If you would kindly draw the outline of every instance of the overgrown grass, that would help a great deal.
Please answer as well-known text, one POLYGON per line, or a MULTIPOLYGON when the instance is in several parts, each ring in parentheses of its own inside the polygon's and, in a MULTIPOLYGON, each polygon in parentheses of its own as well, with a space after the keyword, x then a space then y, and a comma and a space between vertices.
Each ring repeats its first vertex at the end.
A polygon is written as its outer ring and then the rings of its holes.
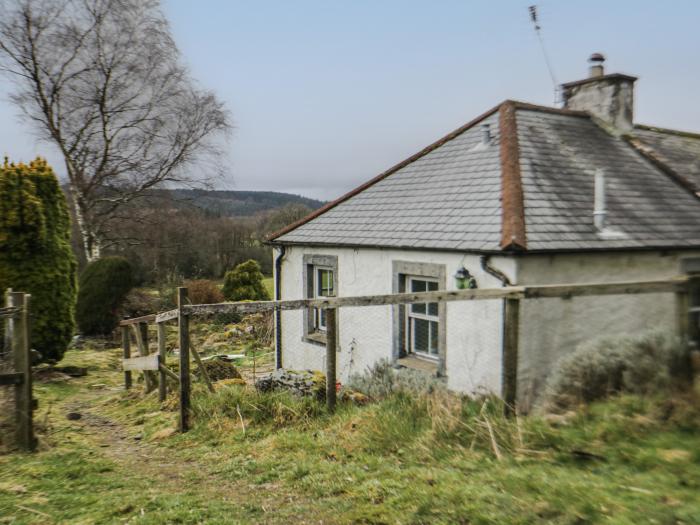
MULTIPOLYGON (((212 523, 556 523, 700 523, 700 411, 697 393, 668 397, 620 396, 565 415, 506 419, 497 399, 468 400, 437 390, 423 395, 397 391, 363 407, 342 403, 335 414, 328 414, 321 403, 280 393, 259 393, 249 387, 224 383, 211 395, 198 385, 193 393, 193 431, 183 435, 162 433, 176 424, 174 412, 161 409, 153 394, 108 392, 92 401, 93 411, 121 424, 189 475, 178 484, 185 489, 174 495, 173 486, 148 479, 154 472, 131 472, 129 466, 104 454, 88 437, 64 431, 70 438, 34 456, 0 457, 0 516, 14 516, 19 523, 46 522, 46 518, 16 508, 22 504, 65 522, 212 523), (27 491, 13 494, 11 485, 23 485, 27 491)), ((80 398, 88 381, 80 380, 80 388, 58 393, 56 385, 43 386, 55 397, 80 398)), ((120 373, 103 362, 95 372, 101 381, 118 383, 120 373)))

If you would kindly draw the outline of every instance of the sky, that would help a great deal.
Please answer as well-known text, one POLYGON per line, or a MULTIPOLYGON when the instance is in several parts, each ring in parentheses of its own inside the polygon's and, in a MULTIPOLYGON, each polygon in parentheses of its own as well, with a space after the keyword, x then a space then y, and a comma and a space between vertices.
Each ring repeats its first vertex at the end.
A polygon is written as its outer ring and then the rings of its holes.
MULTIPOLYGON (((588 56, 595 51, 606 55, 606 71, 638 75, 635 117, 636 122, 700 132, 700 30, 700 2, 694 0, 539 1, 533 0, 247 0, 161 0, 183 59, 200 86, 215 92, 231 112, 235 128, 228 144, 228 175, 216 185, 220 189, 284 191, 329 200, 348 191, 508 98, 553 106, 553 86, 527 8, 537 2, 542 35, 558 83, 586 78, 588 56)), ((0 151, 16 160, 28 160, 39 154, 48 158, 62 174, 62 160, 50 145, 39 142, 6 99, 11 86, 4 77, 0 89, 0 151)))

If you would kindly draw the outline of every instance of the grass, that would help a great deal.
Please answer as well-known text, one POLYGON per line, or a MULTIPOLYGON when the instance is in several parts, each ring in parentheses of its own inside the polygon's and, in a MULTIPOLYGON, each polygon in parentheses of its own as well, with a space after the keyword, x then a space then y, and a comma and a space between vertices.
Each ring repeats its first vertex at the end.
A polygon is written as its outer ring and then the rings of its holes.
MULTIPOLYGON (((596 404, 587 409, 550 420, 533 417, 509 420, 500 417, 497 401, 464 402, 437 392, 433 397, 398 394, 363 407, 341 403, 336 414, 328 415, 321 403, 280 393, 262 394, 244 386, 220 385, 212 396, 197 384, 193 396, 193 431, 183 435, 171 433, 176 415, 160 407, 154 395, 121 391, 116 351, 69 351, 66 362, 90 367, 89 377, 37 385, 42 444, 39 453, 0 456, 0 523, 524 523, 660 523, 700 523, 700 418, 696 396, 659 399, 628 396, 596 404), (67 421, 65 412, 76 409, 85 415, 78 421, 67 421), (486 422, 491 426, 501 459, 497 458, 486 422)), ((174 396, 164 407, 175 406, 174 396)))

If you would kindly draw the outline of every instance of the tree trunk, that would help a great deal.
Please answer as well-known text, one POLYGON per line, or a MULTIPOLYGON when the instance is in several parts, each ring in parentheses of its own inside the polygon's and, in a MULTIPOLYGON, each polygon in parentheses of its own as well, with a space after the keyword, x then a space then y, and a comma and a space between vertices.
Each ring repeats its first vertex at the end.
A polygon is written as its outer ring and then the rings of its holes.
POLYGON ((71 198, 73 206, 74 215, 81 237, 83 253, 88 264, 100 258, 101 254, 101 243, 99 237, 93 230, 91 226, 86 219, 81 203, 83 199, 73 183, 71 186, 71 198))

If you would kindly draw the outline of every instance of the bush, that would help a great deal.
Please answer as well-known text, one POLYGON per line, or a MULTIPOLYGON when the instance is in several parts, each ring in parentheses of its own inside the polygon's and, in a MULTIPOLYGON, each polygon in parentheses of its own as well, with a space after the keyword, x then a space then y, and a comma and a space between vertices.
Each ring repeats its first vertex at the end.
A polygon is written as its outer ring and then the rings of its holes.
POLYGON ((186 281, 184 285, 188 288, 188 295, 189 301, 193 304, 205 304, 220 303, 224 301, 224 297, 221 291, 215 283, 209 280, 201 279, 199 280, 194 280, 186 281))
MULTIPOLYGON (((76 298, 76 262, 70 244, 71 227, 66 201, 51 167, 41 158, 28 164, 10 165, 6 159, 0 170, 0 289, 3 293, 8 288, 31 294, 30 312, 32 317, 31 344, 41 355, 41 361, 59 361, 63 356, 75 329, 74 310, 76 298)), ((0 338, 4 329, 0 325, 0 338)))
POLYGON ((84 335, 108 335, 117 327, 120 316, 120 309, 133 285, 133 275, 130 263, 122 257, 113 256, 100 259, 89 264, 80 276, 80 284, 76 312, 76 316, 79 328, 84 335))
POLYGON ((269 300, 270 298, 263 284, 263 275, 259 263, 253 260, 249 260, 240 264, 230 271, 226 273, 223 288, 223 293, 226 300, 233 301, 238 301, 249 300, 254 301, 269 300))
POLYGON ((405 368, 395 368, 386 360, 381 360, 361 374, 354 374, 348 379, 347 387, 360 392, 374 400, 385 399, 396 393, 405 393, 417 396, 446 390, 446 385, 444 381, 436 377, 417 370, 405 368))
POLYGON ((650 332, 637 337, 628 336, 606 337, 581 345, 575 351, 558 362, 548 381, 545 393, 546 404, 552 408, 564 408, 601 399, 615 393, 626 392, 638 394, 646 394, 669 389, 675 378, 679 380, 683 377, 685 368, 683 363, 687 354, 686 349, 679 339, 659 332, 650 332))

